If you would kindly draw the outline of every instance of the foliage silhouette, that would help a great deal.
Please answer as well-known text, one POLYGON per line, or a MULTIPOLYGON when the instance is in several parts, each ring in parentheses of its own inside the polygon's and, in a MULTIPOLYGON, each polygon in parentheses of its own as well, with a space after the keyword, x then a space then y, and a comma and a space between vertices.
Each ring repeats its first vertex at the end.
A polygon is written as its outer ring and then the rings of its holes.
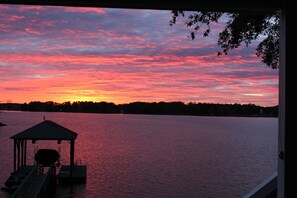
POLYGON ((256 49, 256 55, 261 58, 263 63, 276 70, 279 66, 279 29, 280 15, 279 11, 261 14, 259 13, 233 13, 211 12, 202 12, 198 11, 189 13, 181 10, 172 10, 172 19, 168 22, 172 25, 177 24, 178 18, 182 17, 186 17, 186 21, 185 23, 186 27, 191 29, 189 36, 193 41, 201 29, 204 28, 202 34, 204 38, 209 35, 211 31, 211 23, 218 23, 220 18, 225 18, 227 21, 223 31, 219 32, 217 44, 223 50, 218 51, 217 55, 227 55, 229 51, 238 48, 243 42, 247 47, 254 40, 260 39, 260 37, 264 37, 258 45, 256 49))
POLYGON ((250 116, 273 117, 278 117, 278 106, 268 107, 264 107, 252 104, 225 104, 203 103, 190 103, 186 104, 182 102, 134 102, 127 104, 119 104, 117 105, 113 103, 103 102, 70 102, 58 103, 50 101, 48 102, 34 102, 27 103, 21 104, 10 104, 0 103, 0 109, 9 110, 35 111, 46 112, 71 112, 94 113, 113 113, 136 114, 170 115, 182 115, 205 116, 250 116))

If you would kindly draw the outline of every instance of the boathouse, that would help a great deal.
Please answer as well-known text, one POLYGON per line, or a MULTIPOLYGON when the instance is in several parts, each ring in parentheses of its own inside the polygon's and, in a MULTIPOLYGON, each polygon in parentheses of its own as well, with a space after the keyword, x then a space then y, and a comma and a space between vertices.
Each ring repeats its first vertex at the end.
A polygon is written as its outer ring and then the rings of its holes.
POLYGON ((78 134, 50 120, 44 120, 44 121, 15 135, 9 138, 13 139, 14 148, 13 157, 13 172, 6 182, 6 186, 10 187, 14 187, 14 191, 18 193, 21 191, 26 191, 26 194, 36 194, 39 198, 41 193, 48 189, 48 185, 54 183, 56 184, 56 178, 59 182, 76 183, 86 183, 86 165, 78 165, 74 164, 75 142, 78 134), (56 160, 61 156, 58 152, 52 149, 40 149, 35 155, 35 160, 38 162, 37 165, 27 165, 27 145, 31 140, 32 144, 42 140, 50 140, 57 141, 57 145, 64 141, 70 142, 70 160, 69 165, 62 165, 56 160), (49 167, 48 172, 44 174, 42 169, 45 167, 49 167), (59 168, 59 173, 56 175, 56 168, 59 168), (50 182, 48 178, 55 180, 50 182), (38 180, 35 183, 34 180, 38 180))

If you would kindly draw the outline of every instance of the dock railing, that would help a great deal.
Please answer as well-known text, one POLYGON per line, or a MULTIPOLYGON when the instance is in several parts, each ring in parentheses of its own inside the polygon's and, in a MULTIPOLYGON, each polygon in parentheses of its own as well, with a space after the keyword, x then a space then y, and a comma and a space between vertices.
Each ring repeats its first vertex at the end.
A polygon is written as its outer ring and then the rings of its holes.
POLYGON ((32 181, 32 179, 31 178, 36 175, 38 170, 38 166, 36 165, 35 165, 25 178, 23 180, 19 186, 18 186, 17 190, 13 193, 12 197, 14 198, 23 197, 26 192, 30 186, 32 181))
POLYGON ((51 165, 48 169, 48 170, 45 176, 41 182, 42 186, 41 184, 37 190, 36 188, 36 192, 38 192, 38 195, 35 197, 49 197, 49 195, 52 191, 51 189, 55 183, 53 183, 55 180, 56 179, 52 177, 56 177, 56 167, 53 165, 51 165))
POLYGON ((37 164, 30 172, 19 186, 12 196, 14 198, 21 198, 25 196, 28 192, 34 190, 34 195, 36 195, 31 198, 38 197, 46 197, 47 193, 49 193, 48 190, 54 185, 55 185, 54 181, 56 181, 54 177, 56 177, 56 168, 53 164, 48 168, 47 172, 42 179, 38 185, 32 185, 32 181, 35 179, 33 178, 44 173, 38 172, 39 168, 37 164), (34 188, 35 189, 30 189, 30 188, 34 188))
POLYGON ((265 180, 244 196, 242 197, 245 198, 264 198, 269 196, 277 190, 277 171, 270 176, 270 177, 265 180))

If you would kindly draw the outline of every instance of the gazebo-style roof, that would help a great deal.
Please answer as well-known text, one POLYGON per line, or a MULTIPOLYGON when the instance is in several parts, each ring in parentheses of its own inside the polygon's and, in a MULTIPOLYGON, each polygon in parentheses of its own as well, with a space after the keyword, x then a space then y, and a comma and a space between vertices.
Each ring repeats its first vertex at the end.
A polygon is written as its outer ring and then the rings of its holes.
POLYGON ((32 140, 32 143, 34 143, 38 140, 57 140, 59 145, 63 139, 70 143, 70 175, 72 178, 72 172, 74 164, 74 142, 78 134, 52 121, 48 120, 44 120, 44 121, 19 133, 10 137, 10 138, 14 140, 14 171, 26 165, 26 156, 27 144, 27 140, 32 140))
POLYGON ((78 134, 54 122, 49 120, 46 120, 42 122, 17 134, 11 137, 11 139, 26 140, 75 140, 78 134))

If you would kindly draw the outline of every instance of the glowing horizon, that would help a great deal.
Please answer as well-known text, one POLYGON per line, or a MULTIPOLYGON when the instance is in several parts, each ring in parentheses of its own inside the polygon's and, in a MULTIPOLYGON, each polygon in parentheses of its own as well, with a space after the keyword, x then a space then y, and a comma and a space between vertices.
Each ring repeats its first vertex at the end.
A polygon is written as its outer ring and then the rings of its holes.
POLYGON ((227 56, 216 56, 218 49, 216 44, 217 34, 222 28, 221 24, 213 24, 211 35, 206 38, 198 38, 193 41, 186 37, 188 31, 183 25, 169 26, 170 11, 114 9, 31 6, 16 6, 0 5, 0 102, 27 103, 33 101, 73 102, 77 101, 112 102, 119 104, 141 101, 146 102, 170 102, 174 101, 204 103, 225 103, 254 104, 262 106, 273 106, 278 105, 278 71, 267 67, 254 53, 257 42, 252 43, 249 48, 242 47, 233 51, 227 56))

